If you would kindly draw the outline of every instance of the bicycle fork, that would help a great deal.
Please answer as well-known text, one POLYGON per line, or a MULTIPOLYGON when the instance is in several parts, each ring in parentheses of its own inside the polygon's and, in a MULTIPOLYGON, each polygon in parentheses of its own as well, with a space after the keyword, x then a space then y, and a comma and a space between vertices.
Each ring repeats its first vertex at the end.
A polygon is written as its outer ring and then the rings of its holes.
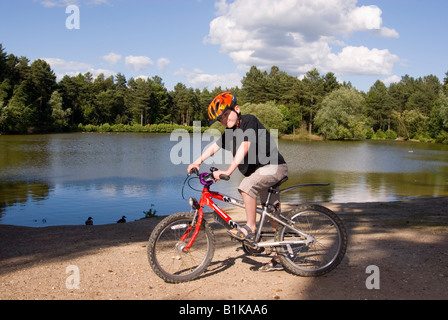
POLYGON ((189 241, 181 250, 184 254, 188 253, 199 233, 203 220, 203 212, 198 212, 203 209, 196 209, 192 220, 190 225, 184 234, 181 238, 178 243, 184 243, 192 231, 193 231, 193 235, 191 237, 189 241))

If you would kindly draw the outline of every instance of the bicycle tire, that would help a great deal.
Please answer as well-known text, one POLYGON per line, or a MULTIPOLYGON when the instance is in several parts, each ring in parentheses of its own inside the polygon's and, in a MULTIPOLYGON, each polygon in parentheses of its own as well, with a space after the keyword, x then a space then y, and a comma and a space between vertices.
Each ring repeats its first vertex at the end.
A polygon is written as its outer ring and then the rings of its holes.
POLYGON ((215 248, 215 238, 212 229, 208 223, 204 220, 198 235, 193 245, 186 254, 182 250, 188 242, 194 230, 190 232, 190 234, 186 240, 182 242, 179 241, 184 234, 188 227, 195 224, 193 213, 181 212, 169 216, 161 221, 155 228, 151 234, 148 241, 147 251, 149 264, 155 273, 166 282, 171 283, 179 283, 191 281, 199 277, 209 265, 213 257, 215 248))
MULTIPOLYGON (((308 244, 300 244, 288 246, 281 246, 276 248, 280 261, 284 268, 291 273, 299 276, 308 277, 316 277, 324 275, 337 267, 342 260, 345 254, 347 246, 347 234, 344 226, 341 220, 334 212, 327 208, 319 205, 311 204, 301 206, 285 213, 285 217, 294 222, 296 228, 314 237, 315 242, 308 244)), ((276 241, 282 241, 294 239, 303 240, 305 239, 288 227, 284 226, 279 226, 276 232, 276 241)))

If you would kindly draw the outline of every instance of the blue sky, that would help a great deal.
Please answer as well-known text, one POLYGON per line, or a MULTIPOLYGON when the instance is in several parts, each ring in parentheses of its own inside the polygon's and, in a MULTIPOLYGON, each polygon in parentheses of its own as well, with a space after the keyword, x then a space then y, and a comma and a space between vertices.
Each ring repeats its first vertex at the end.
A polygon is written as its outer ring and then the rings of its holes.
POLYGON ((379 79, 387 83, 399 81, 404 74, 417 77, 435 74, 442 82, 448 69, 448 42, 446 37, 448 4, 445 0, 214 0, 4 0, 0 4, 0 41, 7 52, 33 60, 41 58, 49 62, 59 79, 66 74, 72 75, 89 71, 96 76, 100 73, 110 76, 120 72, 128 78, 160 76, 170 91, 179 81, 192 88, 241 86, 240 82, 252 64, 263 70, 277 64, 282 70, 299 77, 315 67, 322 73, 334 72, 340 81, 350 81, 358 89, 366 91, 379 79), (80 13, 80 29, 67 29, 66 21, 72 13, 65 13, 68 5, 77 5, 80 13))

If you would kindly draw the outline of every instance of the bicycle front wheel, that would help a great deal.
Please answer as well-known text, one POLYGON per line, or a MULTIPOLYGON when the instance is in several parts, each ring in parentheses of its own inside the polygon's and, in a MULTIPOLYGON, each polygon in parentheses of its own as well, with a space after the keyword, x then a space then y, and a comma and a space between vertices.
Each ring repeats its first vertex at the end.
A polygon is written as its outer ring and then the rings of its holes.
POLYGON ((161 278, 167 282, 172 283, 179 283, 193 280, 200 276, 210 263, 213 257, 215 248, 215 239, 211 228, 207 222, 203 221, 198 235, 189 251, 185 253, 183 250, 191 238, 193 234, 196 224, 193 213, 176 213, 166 218, 159 223, 153 231, 149 239, 147 249, 149 262, 154 272, 161 278), (181 242, 181 238, 188 233, 188 237, 181 242))
POLYGON ((319 205, 304 205, 294 209, 286 214, 286 218, 292 221, 295 227, 303 233, 312 237, 312 241, 305 243, 306 238, 286 226, 279 226, 276 233, 276 241, 302 241, 304 243, 284 245, 276 248, 280 261, 285 268, 292 273, 300 276, 311 277, 320 276, 329 272, 335 268, 341 261, 344 257, 347 245, 347 235, 343 224, 339 217, 329 209, 319 205))

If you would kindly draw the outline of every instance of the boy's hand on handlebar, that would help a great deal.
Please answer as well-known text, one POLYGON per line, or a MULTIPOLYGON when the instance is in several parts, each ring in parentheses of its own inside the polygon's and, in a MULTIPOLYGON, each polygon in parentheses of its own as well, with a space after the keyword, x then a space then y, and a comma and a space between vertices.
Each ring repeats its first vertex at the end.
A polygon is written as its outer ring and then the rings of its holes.
POLYGON ((230 175, 225 171, 219 170, 213 172, 214 179, 217 181, 223 180, 227 180, 226 181, 230 179, 230 175))
POLYGON ((199 174, 199 165, 195 164, 190 164, 187 169, 187 171, 188 175, 195 174, 199 174))

